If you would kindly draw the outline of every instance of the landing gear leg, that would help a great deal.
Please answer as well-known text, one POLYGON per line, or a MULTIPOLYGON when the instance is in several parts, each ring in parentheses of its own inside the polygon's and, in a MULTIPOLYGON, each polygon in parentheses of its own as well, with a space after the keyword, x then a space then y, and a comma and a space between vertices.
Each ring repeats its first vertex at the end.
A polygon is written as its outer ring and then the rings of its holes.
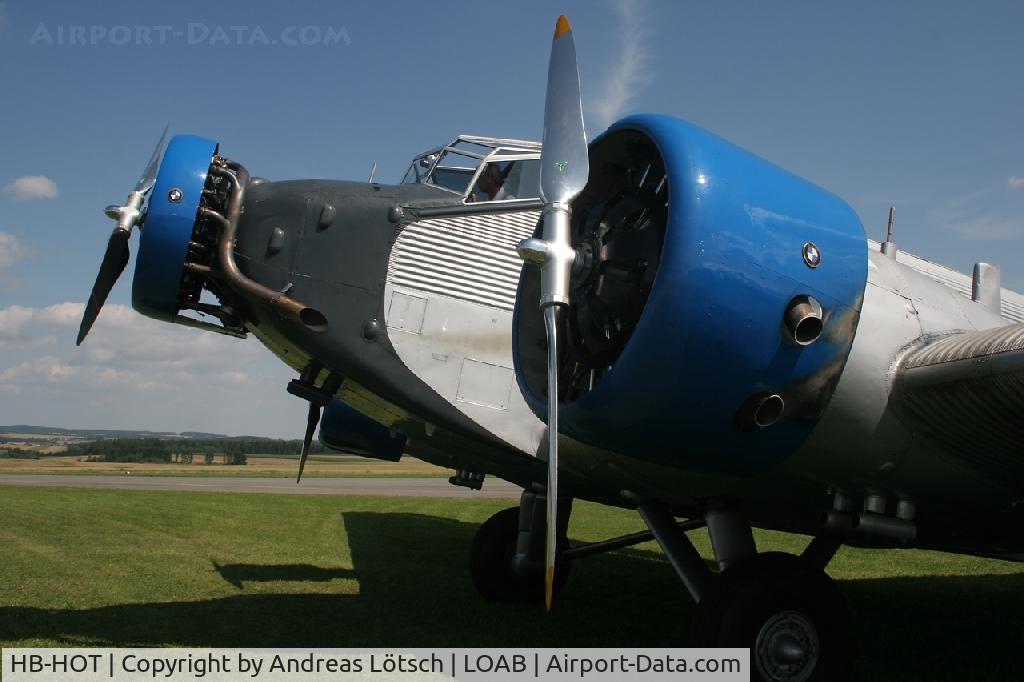
POLYGON ((838 548, 838 543, 827 539, 815 539, 802 556, 773 552, 757 554, 748 521, 737 510, 715 509, 708 512, 706 519, 720 571, 698 605, 692 628, 692 645, 749 647, 751 651, 752 679, 767 682, 838 682, 847 679, 852 655, 852 641, 846 604, 837 586, 823 570, 838 548))
POLYGON ((647 525, 695 602, 700 602, 713 576, 683 530, 678 527, 675 519, 668 508, 656 503, 644 502, 638 505, 638 510, 647 525))
POLYGON ((840 544, 827 538, 814 539, 802 556, 779 553, 757 553, 749 521, 740 511, 726 507, 711 508, 704 516, 720 572, 712 574, 666 506, 643 500, 637 508, 697 605, 689 646, 698 647, 742 647, 751 649, 752 680, 763 682, 841 682, 847 679, 853 649, 846 603, 834 582, 823 571, 840 544))
MULTIPOLYGON (((518 506, 500 511, 483 523, 473 540, 470 553, 470 571, 474 586, 484 598, 491 601, 524 603, 541 601, 544 596, 544 549, 546 528, 544 496, 525 490, 518 506)), ((571 511, 571 499, 559 499, 559 547, 568 547, 567 529, 571 511)), ((568 577, 571 559, 560 557, 556 566, 554 587, 556 593, 563 587, 568 577)))

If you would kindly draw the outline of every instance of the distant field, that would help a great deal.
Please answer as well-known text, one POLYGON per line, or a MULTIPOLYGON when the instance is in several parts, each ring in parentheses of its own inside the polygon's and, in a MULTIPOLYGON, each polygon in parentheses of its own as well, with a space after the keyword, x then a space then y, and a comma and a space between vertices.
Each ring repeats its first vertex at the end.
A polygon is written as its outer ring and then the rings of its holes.
MULTIPOLYGON (((189 464, 82 462, 78 456, 58 456, 41 458, 37 460, 0 458, 0 474, 45 474, 98 475, 122 474, 156 476, 223 476, 228 475, 294 477, 298 469, 298 456, 262 455, 248 455, 248 463, 244 465, 202 464, 201 457, 196 457, 197 463, 189 464)), ((310 455, 303 476, 450 476, 452 472, 407 456, 397 463, 374 460, 356 456, 355 455, 310 455)))
MULTIPOLYGON (((577 561, 569 582, 549 616, 539 606, 490 605, 475 596, 466 570, 467 548, 479 523, 507 502, 433 499, 312 497, 266 495, 121 492, 0 487, 0 646, 86 645, 217 646, 680 646, 693 609, 669 566, 653 543, 577 561)), ((854 609, 861 648, 856 679, 872 681, 1019 680, 1018 661, 1024 640, 1024 565, 918 551, 874 551, 843 549, 830 568, 854 609)), ((569 534, 576 539, 593 540, 640 529, 636 513, 578 503, 569 534)), ((772 533, 758 533, 760 549, 800 550, 806 539, 772 533)), ((692 533, 705 557, 710 553, 703 533, 692 533)))

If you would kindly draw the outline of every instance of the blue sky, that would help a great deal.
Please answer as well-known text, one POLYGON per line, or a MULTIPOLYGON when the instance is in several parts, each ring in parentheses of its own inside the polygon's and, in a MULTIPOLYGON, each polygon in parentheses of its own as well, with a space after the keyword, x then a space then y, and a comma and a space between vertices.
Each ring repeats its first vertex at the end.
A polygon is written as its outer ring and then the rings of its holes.
POLYGON ((1024 5, 1019 3, 727 2, 387 2, 371 3, 261 2, 40 2, 0 1, 0 405, 0 423, 211 431, 298 438, 304 426, 305 404, 283 392, 291 374, 254 340, 241 342, 151 322, 127 309, 132 265, 116 286, 93 334, 80 350, 73 347, 82 302, 89 294, 112 223, 101 214, 104 205, 123 202, 166 122, 174 133, 195 133, 218 139, 224 153, 265 178, 364 178, 375 161, 378 181, 397 180, 410 156, 462 132, 539 139, 550 34, 558 12, 567 12, 575 29, 588 127, 593 135, 619 114, 653 110, 687 118, 837 193, 857 210, 871 237, 883 238, 888 205, 897 207, 897 241, 902 248, 968 272, 977 259, 1001 265, 1005 286, 1024 291, 1024 137, 1021 133, 1024 5))

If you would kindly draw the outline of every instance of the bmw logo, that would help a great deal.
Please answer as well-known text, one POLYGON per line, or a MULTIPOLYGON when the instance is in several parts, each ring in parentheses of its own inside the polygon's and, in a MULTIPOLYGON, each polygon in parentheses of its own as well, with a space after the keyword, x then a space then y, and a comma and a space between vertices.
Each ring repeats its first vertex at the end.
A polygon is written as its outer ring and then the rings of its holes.
POLYGON ((180 203, 183 199, 183 191, 178 188, 172 188, 168 193, 168 200, 172 203, 180 203))
POLYGON ((806 265, 812 269, 818 267, 821 261, 821 253, 817 245, 812 242, 808 242, 803 245, 802 254, 806 265))

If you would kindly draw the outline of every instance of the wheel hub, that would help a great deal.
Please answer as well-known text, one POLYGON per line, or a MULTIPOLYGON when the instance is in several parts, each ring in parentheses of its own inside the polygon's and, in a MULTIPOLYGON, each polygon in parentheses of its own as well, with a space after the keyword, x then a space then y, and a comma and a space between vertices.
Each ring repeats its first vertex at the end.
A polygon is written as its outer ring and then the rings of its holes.
POLYGON ((762 676, 775 682, 804 682, 810 678, 816 668, 820 652, 820 643, 816 628, 810 620, 802 614, 795 611, 784 611, 772 615, 765 623, 758 634, 753 651, 755 664, 762 676))

